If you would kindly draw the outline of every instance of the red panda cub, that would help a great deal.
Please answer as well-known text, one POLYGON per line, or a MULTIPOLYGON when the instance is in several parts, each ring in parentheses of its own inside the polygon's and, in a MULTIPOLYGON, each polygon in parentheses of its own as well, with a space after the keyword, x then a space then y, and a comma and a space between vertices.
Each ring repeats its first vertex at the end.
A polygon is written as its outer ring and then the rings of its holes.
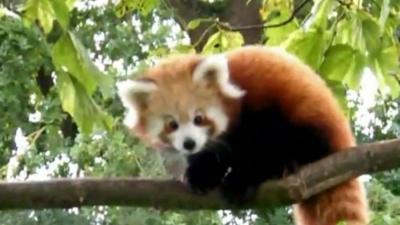
MULTIPOLYGON (((122 81, 117 84, 118 94, 126 110, 124 124, 138 137, 151 147, 181 155, 187 164, 184 168, 185 181, 195 193, 205 193, 218 187, 223 198, 229 203, 242 204, 252 197, 261 183, 269 179, 280 179, 286 171, 293 172, 297 168, 322 158, 332 153, 346 149, 356 144, 348 122, 330 90, 316 73, 294 56, 282 50, 260 46, 246 46, 220 54, 206 56, 197 54, 191 54, 168 57, 146 71, 140 78, 122 81)), ((296 225, 335 225, 343 220, 348 225, 366 225, 368 221, 368 206, 364 188, 358 179, 353 179, 293 206, 296 225)))

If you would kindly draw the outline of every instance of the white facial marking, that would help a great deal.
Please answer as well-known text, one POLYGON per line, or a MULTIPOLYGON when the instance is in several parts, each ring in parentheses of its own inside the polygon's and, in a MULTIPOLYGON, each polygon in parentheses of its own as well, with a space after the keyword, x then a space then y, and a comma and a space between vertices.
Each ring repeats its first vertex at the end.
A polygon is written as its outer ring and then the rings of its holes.
POLYGON ((206 113, 207 117, 213 121, 215 123, 216 133, 219 134, 223 132, 227 129, 228 121, 228 117, 222 108, 218 106, 214 106, 207 109, 206 108, 206 113))
POLYGON ((152 137, 156 137, 160 134, 163 129, 164 123, 162 119, 157 117, 152 117, 154 118, 149 118, 147 125, 147 131, 152 137))
POLYGON ((216 81, 220 87, 222 92, 226 95, 233 98, 238 98, 242 97, 245 93, 243 90, 229 81, 229 76, 228 61, 226 57, 222 54, 214 55, 208 57, 202 62, 197 66, 193 73, 193 79, 195 83, 205 78, 206 73, 211 70, 216 70, 216 78, 215 76, 216 81))
POLYGON ((203 127, 196 126, 191 122, 184 124, 180 124, 178 130, 177 130, 171 134, 171 140, 172 144, 177 151, 182 154, 186 155, 200 151, 200 150, 205 144, 207 140, 208 136, 207 132, 207 128, 203 127), (193 149, 194 150, 188 150, 184 148, 184 144, 185 140, 187 140, 190 139, 194 141, 195 145, 193 149))
POLYGON ((134 110, 128 109, 122 122, 124 126, 125 126, 132 129, 133 128, 134 128, 138 121, 138 116, 136 111, 134 110))
POLYGON ((134 95, 138 93, 148 93, 153 91, 157 89, 157 87, 154 83, 142 81, 127 80, 121 81, 116 83, 117 93, 123 105, 127 111, 123 123, 126 127, 132 128, 137 125, 138 116, 138 112, 136 102, 134 95))

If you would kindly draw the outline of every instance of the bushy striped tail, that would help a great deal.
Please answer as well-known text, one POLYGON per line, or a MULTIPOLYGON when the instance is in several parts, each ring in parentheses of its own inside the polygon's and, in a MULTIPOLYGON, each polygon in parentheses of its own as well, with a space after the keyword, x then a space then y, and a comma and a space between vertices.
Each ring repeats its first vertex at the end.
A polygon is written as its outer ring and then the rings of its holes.
POLYGON ((366 194, 365 187, 359 179, 353 179, 317 195, 306 201, 295 205, 294 208, 294 214, 296 221, 296 225, 345 225, 367 225, 369 221, 368 213, 369 209, 366 194))

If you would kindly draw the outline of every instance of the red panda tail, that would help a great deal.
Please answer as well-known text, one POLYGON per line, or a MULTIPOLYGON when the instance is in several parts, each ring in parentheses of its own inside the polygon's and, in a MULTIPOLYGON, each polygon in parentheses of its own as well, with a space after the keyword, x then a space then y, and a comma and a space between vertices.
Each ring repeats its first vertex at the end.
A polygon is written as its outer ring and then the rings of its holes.
POLYGON ((317 195, 306 201, 295 205, 294 208, 294 216, 296 220, 296 225, 337 225, 341 223, 348 225, 368 225, 368 206, 365 194, 365 190, 363 185, 359 179, 353 179, 351 180, 317 195))

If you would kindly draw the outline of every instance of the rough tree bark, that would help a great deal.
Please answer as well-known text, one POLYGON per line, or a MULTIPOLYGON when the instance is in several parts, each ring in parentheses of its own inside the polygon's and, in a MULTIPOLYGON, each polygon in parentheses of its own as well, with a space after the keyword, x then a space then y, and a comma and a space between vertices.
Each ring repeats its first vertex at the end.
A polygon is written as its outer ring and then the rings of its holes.
MULTIPOLYGON (((237 208, 223 203, 218 197, 218 192, 216 191, 204 196, 193 195, 184 184, 178 181, 170 180, 152 180, 129 178, 119 178, 105 179, 86 178, 82 179, 59 179, 44 181, 4 182, 0 183, 0 209, 22 209, 63 208, 84 206, 105 205, 112 206, 119 205, 145 207, 154 207, 166 209, 228 209, 237 208)), ((301 168, 298 172, 281 180, 267 181, 261 187, 254 201, 239 208, 261 208, 281 206, 286 205, 306 199, 345 181, 363 174, 371 173, 400 167, 400 139, 362 145, 333 155, 301 168)))

